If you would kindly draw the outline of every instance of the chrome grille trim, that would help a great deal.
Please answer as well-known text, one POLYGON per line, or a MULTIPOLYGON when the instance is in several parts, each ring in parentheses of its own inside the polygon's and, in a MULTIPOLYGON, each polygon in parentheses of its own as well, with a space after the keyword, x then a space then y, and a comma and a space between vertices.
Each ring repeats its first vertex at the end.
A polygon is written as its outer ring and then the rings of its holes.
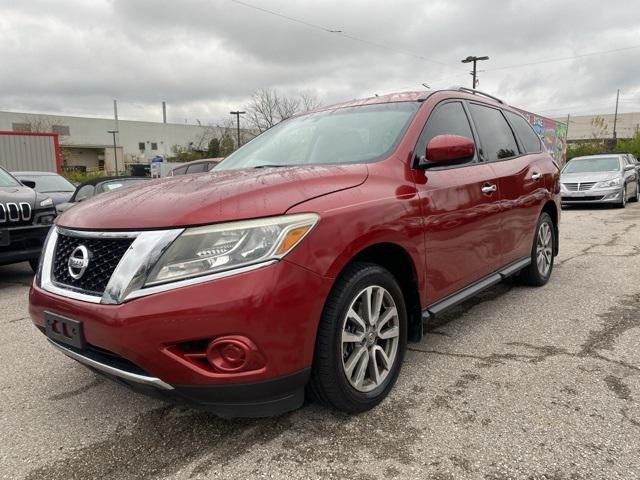
POLYGON ((25 202, 22 202, 19 204, 23 222, 24 221, 28 221, 31 220, 32 209, 30 204, 25 202))
POLYGON ((10 202, 6 204, 7 209, 9 221, 14 222, 20 221, 20 211, 17 203, 10 202))
POLYGON ((51 229, 43 250, 42 268, 40 274, 40 287, 44 290, 65 297, 96 304, 120 304, 127 300, 154 293, 148 289, 142 289, 142 284, 147 274, 164 251, 184 230, 183 228, 173 229, 129 232, 99 231, 82 231, 55 226, 51 229), (78 238, 96 239, 113 238, 130 238, 134 240, 121 258, 112 275, 102 295, 93 295, 75 290, 71 287, 55 283, 53 277, 54 260, 59 235, 72 236, 78 238))

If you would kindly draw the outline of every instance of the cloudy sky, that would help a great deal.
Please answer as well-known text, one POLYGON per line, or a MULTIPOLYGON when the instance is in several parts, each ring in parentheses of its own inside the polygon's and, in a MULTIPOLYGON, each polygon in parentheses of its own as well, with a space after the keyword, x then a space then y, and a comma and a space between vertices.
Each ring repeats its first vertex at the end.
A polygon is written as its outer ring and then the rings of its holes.
POLYGON ((433 88, 472 84, 467 67, 459 61, 469 55, 490 55, 490 60, 479 65, 480 88, 506 99, 511 104, 549 116, 590 113, 612 113, 617 89, 621 89, 621 112, 640 111, 640 0, 510 0, 297 0, 0 0, 0 110, 99 116, 112 116, 112 100, 117 98, 121 119, 161 120, 161 100, 167 100, 169 122, 218 123, 232 109, 245 106, 251 93, 258 88, 275 88, 284 93, 315 92, 324 103, 396 91, 421 89, 424 81, 433 88))

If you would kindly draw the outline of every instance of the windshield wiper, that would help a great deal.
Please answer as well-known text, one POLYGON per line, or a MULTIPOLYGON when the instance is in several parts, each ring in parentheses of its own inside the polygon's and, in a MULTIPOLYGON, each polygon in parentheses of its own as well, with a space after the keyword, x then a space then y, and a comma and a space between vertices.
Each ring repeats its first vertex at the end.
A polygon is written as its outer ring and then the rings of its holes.
POLYGON ((255 168, 253 169, 264 168, 273 168, 288 167, 292 165, 276 164, 266 164, 264 165, 258 165, 252 168, 255 168))

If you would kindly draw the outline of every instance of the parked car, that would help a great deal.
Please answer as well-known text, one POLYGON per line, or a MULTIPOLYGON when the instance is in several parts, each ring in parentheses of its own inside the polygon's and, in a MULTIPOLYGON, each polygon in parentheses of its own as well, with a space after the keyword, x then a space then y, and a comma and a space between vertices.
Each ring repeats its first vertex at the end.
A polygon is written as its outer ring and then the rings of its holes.
POLYGON ((169 176, 173 176, 186 174, 206 172, 211 170, 224 159, 220 157, 216 158, 203 159, 187 162, 179 166, 174 167, 169 173, 169 176))
POLYGON ((628 162, 629 163, 633 165, 636 171, 637 175, 638 190, 640 191, 640 162, 633 154, 629 153, 627 154, 626 154, 628 162))
POLYGON ((561 177, 562 192, 561 196, 563 205, 572 205, 602 203, 616 205, 624 209, 628 200, 638 201, 640 193, 640 185, 638 181, 638 174, 634 165, 628 158, 626 154, 603 154, 575 158, 569 161, 562 170, 561 177))
POLYGON ((111 177, 101 177, 89 180, 78 185, 68 202, 62 203, 57 205, 57 210, 61 213, 72 207, 78 203, 86 200, 102 193, 108 192, 125 187, 129 187, 150 179, 147 177, 138 177, 116 176, 111 177))
POLYGON ((75 186, 65 178, 59 174, 50 172, 26 171, 12 172, 15 177, 25 185, 34 189, 38 192, 46 195, 52 199, 56 206, 62 203, 69 202, 75 190, 75 186))
POLYGON ((30 294, 30 315, 52 346, 77 361, 140 390, 150 390, 206 407, 221 416, 260 416, 277 414, 302 406, 305 391, 321 402, 346 412, 360 412, 375 406, 388 394, 399 374, 408 341, 420 340, 424 322, 511 275, 527 285, 542 286, 550 279, 557 250, 560 209, 559 169, 525 119, 505 103, 461 89, 423 93, 400 93, 330 106, 283 121, 234 152, 207 175, 166 178, 86 201, 61 215, 47 243, 42 268, 30 294))
POLYGON ((33 270, 36 271, 43 244, 56 215, 56 211, 52 199, 26 186, 0 166, 0 265, 4 265, 28 261, 33 270))

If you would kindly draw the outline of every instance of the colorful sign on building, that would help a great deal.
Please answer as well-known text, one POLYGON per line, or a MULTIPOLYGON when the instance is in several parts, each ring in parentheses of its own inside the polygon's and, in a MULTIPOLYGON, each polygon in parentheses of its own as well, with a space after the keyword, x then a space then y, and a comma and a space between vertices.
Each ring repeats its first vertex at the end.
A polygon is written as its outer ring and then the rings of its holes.
POLYGON ((566 158, 566 146, 567 126, 565 123, 556 121, 533 113, 518 109, 532 126, 541 139, 546 149, 560 166, 564 165, 566 158))

